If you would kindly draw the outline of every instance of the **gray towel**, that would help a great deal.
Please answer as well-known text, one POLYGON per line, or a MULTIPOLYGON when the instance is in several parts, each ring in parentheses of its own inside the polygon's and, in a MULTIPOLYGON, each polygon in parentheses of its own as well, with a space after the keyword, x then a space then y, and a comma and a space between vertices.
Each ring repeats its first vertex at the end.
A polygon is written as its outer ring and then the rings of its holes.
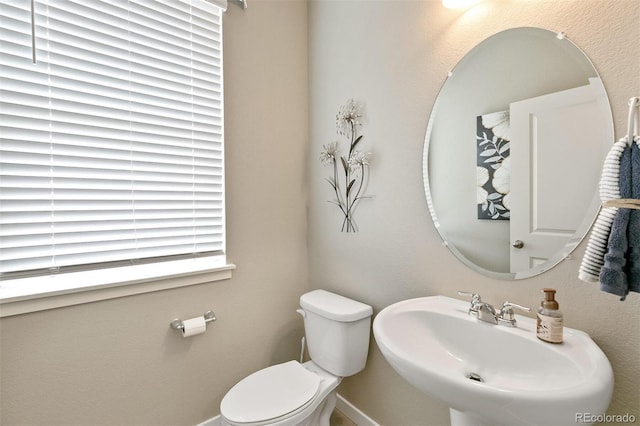
MULTIPOLYGON (((625 256, 629 247, 627 233, 630 215, 630 209, 624 208, 620 208, 616 213, 614 220, 612 224, 607 246, 607 251, 604 257, 604 265, 600 273, 600 290, 620 296, 623 301, 629 292, 629 287, 627 273, 628 266, 625 256)), ((627 146, 623 152, 620 159, 620 165, 619 186, 621 198, 631 198, 631 147, 627 146)))
MULTIPOLYGON (((632 209, 630 213, 629 223, 627 232, 629 245, 628 254, 629 265, 628 276, 629 291, 640 292, 640 210, 632 209)), ((640 147, 637 142, 632 144, 631 165, 631 198, 640 200, 640 147)))

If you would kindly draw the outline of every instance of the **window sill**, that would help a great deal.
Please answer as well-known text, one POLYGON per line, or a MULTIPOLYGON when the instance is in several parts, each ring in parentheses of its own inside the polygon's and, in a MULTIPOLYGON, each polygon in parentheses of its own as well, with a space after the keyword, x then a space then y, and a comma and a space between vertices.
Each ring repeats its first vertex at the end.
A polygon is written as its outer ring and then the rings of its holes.
POLYGON ((223 280, 230 279, 235 265, 227 263, 224 256, 213 258, 203 258, 183 260, 154 264, 138 265, 101 270, 79 272, 47 276, 25 278, 0 282, 0 317, 4 317, 127 296, 223 280))

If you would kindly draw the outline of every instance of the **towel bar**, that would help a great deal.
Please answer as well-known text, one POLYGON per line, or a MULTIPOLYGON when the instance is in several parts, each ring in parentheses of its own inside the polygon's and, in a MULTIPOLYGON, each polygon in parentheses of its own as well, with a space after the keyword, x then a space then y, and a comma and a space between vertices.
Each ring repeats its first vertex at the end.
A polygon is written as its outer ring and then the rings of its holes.
POLYGON ((633 97, 628 100, 629 109, 628 118, 628 122, 627 141, 630 146, 633 143, 634 137, 638 135, 638 130, 640 118, 638 116, 640 112, 640 97, 633 97))

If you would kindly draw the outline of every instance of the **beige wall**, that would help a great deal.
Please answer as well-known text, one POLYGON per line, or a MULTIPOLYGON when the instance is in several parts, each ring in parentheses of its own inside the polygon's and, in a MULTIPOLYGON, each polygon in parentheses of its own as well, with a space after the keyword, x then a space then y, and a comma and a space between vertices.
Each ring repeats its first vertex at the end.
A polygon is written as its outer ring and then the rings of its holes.
POLYGON ((5 425, 99 425, 195 425, 218 414, 221 397, 235 382, 260 367, 298 357, 302 324, 296 310, 298 297, 307 287, 306 210, 305 158, 308 149, 307 2, 252 0, 246 12, 231 3, 224 19, 228 245, 229 260, 238 266, 231 281, 224 281, 0 319, 0 424, 5 425), (212 308, 219 318, 204 335, 185 339, 167 326, 172 318, 198 315, 212 308))
MULTIPOLYGON (((626 133, 627 99, 640 94, 640 2, 631 0, 487 0, 467 12, 444 10, 439 0, 417 1, 309 1, 310 136, 309 168, 310 172, 309 227, 310 278, 312 286, 331 289, 373 305, 376 312, 393 302, 412 297, 441 294, 457 298, 456 290, 476 290, 489 302, 500 303, 506 299, 531 306, 539 305, 542 286, 556 287, 567 326, 587 331, 608 356, 615 370, 615 392, 609 412, 615 414, 631 413, 640 419, 640 295, 633 294, 624 302, 576 279, 584 244, 567 260, 543 275, 518 282, 498 281, 481 276, 461 264, 442 244, 428 214, 422 183, 422 146, 429 113, 447 73, 475 44, 499 31, 517 26, 536 26, 564 32, 592 59, 608 91, 618 137, 626 133), (356 216, 360 234, 341 234, 340 220, 336 206, 326 202, 333 196, 326 180, 329 172, 317 160, 323 145, 337 139, 333 125, 338 107, 351 97, 364 102, 367 116, 362 131, 364 138, 359 147, 373 152, 369 193, 376 197, 361 204, 356 216)), ((448 423, 448 407, 409 386, 392 370, 372 342, 367 370, 344 381, 339 390, 346 398, 383 425, 443 425, 448 423)))
MULTIPOLYGON (((194 425, 217 414, 219 403, 226 390, 249 372, 275 362, 296 358, 302 327, 295 310, 299 295, 311 285, 331 289, 374 305, 375 311, 404 298, 435 294, 454 296, 457 289, 477 290, 490 302, 508 299, 534 306, 539 302, 541 286, 556 286, 568 326, 588 331, 611 359, 616 373, 616 390, 610 412, 639 414, 640 342, 638 307, 640 299, 635 293, 624 304, 575 279, 583 246, 570 261, 539 277, 515 283, 495 281, 478 275, 460 264, 441 244, 427 212, 422 186, 422 142, 430 109, 446 73, 477 42, 502 29, 529 24, 566 32, 593 60, 603 79, 612 103, 617 134, 624 134, 627 98, 640 94, 639 2, 632 0, 487 0, 482 8, 466 13, 444 10, 438 1, 309 1, 309 44, 307 40, 307 3, 302 0, 281 1, 253 0, 244 12, 232 4, 225 16, 225 78, 228 233, 229 259, 239 266, 231 280, 0 319, 0 424, 77 424, 194 425), (369 191, 376 196, 358 210, 359 234, 340 234, 340 218, 330 203, 326 172, 317 160, 322 145, 335 139, 333 124, 337 107, 351 96, 366 103, 367 112, 363 144, 375 154, 369 191), (167 327, 170 318, 197 314, 211 307, 219 317, 206 334, 185 340, 167 327)), ((442 425, 448 421, 447 407, 408 386, 383 360, 373 342, 366 371, 344 382, 339 392, 383 425, 442 425)))

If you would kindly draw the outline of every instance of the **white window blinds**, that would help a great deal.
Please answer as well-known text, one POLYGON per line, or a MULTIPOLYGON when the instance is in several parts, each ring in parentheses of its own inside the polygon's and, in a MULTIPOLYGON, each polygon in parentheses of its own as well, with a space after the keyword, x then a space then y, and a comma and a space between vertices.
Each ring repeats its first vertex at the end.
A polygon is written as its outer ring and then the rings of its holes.
POLYGON ((222 45, 222 9, 204 0, 94 0, 90 1, 34 0, 35 64, 32 60, 31 0, 0 0, 0 273, 2 278, 53 270, 103 267, 112 261, 116 264, 224 253, 222 45))

